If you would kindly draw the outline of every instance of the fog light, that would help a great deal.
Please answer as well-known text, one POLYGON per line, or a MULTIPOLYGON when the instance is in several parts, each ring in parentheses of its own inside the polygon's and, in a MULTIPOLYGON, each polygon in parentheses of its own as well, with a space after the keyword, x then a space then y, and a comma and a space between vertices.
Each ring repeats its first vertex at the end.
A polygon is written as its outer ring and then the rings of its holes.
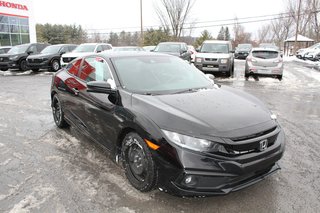
POLYGON ((192 176, 187 176, 185 179, 185 183, 188 184, 190 184, 192 181, 192 176))

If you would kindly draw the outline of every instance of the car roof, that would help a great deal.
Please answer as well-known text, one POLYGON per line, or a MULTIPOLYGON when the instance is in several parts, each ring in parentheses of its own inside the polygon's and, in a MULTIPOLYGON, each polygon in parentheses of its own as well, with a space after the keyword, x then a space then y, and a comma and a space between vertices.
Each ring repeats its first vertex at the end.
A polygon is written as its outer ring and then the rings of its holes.
POLYGON ((116 52, 110 51, 104 51, 100 53, 97 54, 104 56, 108 58, 117 58, 126 57, 143 56, 160 56, 177 57, 167 54, 159 53, 143 51, 120 51, 116 52))
POLYGON ((110 45, 112 44, 104 43, 83 43, 81 44, 79 45, 110 45))
POLYGON ((184 42, 161 42, 158 44, 187 44, 184 42))
POLYGON ((255 47, 257 48, 252 48, 251 52, 252 51, 273 51, 274 53, 274 51, 278 52, 280 51, 274 48, 268 47, 265 48, 261 47, 255 47))
POLYGON ((202 43, 216 43, 225 44, 229 44, 230 42, 230 41, 216 40, 207 40, 202 43))

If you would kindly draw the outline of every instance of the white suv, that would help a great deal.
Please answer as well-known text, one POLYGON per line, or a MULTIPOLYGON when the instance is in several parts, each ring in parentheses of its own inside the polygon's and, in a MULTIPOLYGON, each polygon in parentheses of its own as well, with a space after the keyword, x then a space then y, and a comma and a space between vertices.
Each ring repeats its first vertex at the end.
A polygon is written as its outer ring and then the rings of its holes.
POLYGON ((88 54, 94 53, 98 53, 104 51, 113 49, 111 44, 103 43, 84 43, 82 44, 81 44, 71 52, 69 53, 63 54, 61 58, 61 62, 60 63, 62 67, 67 65, 67 64, 73 60, 78 57, 84 56, 88 54))

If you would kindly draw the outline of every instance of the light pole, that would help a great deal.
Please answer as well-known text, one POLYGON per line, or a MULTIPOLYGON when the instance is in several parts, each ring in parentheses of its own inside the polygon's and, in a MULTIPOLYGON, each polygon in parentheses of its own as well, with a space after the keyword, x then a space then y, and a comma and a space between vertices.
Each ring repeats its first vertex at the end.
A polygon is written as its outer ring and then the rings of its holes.
POLYGON ((142 4, 142 0, 140 0, 140 18, 141 30, 140 34, 141 38, 140 42, 141 42, 140 46, 143 46, 144 39, 143 28, 143 14, 142 10, 143 12, 142 4))
POLYGON ((297 41, 299 30, 300 15, 301 5, 301 0, 299 0, 298 7, 297 22, 296 26, 295 39, 293 51, 295 52, 292 53, 293 55, 296 54, 297 48, 297 41))

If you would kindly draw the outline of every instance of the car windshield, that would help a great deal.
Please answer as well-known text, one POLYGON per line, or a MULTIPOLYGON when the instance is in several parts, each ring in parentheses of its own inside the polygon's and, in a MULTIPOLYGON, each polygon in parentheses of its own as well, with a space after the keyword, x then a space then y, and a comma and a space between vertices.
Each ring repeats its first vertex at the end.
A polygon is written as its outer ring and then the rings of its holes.
POLYGON ((255 50, 257 51, 252 51, 253 58, 254 57, 264 59, 272 59, 277 58, 279 53, 276 51, 271 51, 259 50, 255 50))
POLYGON ((239 44, 238 47, 238 49, 244 49, 248 50, 251 49, 252 45, 251 47, 251 44, 239 44))
POLYGON ((201 48, 200 52, 205 53, 229 53, 229 51, 228 44, 212 43, 204 43, 201 48))
POLYGON ((25 53, 29 46, 30 45, 19 45, 17 46, 16 46, 12 48, 8 51, 8 54, 18 54, 25 53))
POLYGON ((162 43, 164 44, 158 44, 154 50, 156 52, 180 52, 181 46, 180 44, 166 44, 162 43))
POLYGON ((73 52, 79 53, 84 52, 94 52, 96 45, 92 44, 84 44, 80 45, 76 48, 75 48, 73 52))
POLYGON ((168 56, 134 56, 128 57, 113 58, 112 60, 120 79, 122 86, 129 91, 146 94, 167 94, 185 91, 191 91, 196 89, 209 87, 212 83, 205 75, 193 66, 187 63, 178 57, 168 56))
POLYGON ((61 47, 62 46, 49 46, 47 47, 41 51, 41 53, 46 54, 51 54, 58 53, 61 47))

